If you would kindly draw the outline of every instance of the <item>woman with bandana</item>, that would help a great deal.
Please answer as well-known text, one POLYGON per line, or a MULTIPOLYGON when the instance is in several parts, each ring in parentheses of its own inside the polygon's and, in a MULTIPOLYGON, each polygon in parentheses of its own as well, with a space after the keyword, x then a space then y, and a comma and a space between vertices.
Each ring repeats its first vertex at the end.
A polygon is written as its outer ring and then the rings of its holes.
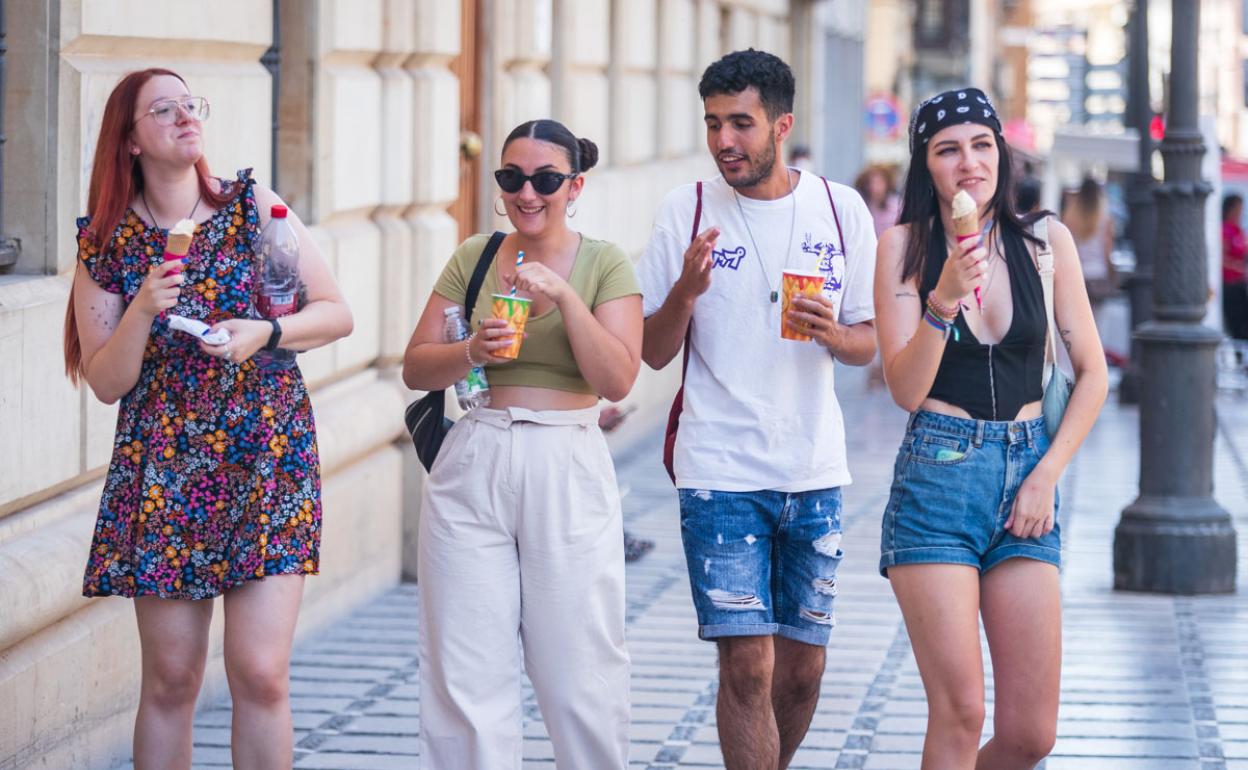
POLYGON ((897 458, 890 498, 883 518, 881 570, 891 584, 903 612, 929 705, 922 769, 1032 768, 1049 753, 1055 739, 1061 662, 1060 554, 1056 482, 1094 422, 1107 393, 1107 372, 1071 232, 1044 213, 1020 217, 1015 211, 1010 156, 995 109, 980 90, 968 88, 940 94, 918 106, 910 126, 911 159, 898 225, 882 234, 877 254, 875 301, 880 350, 890 394, 911 416, 897 458), (1047 317, 1037 258, 1048 246, 1054 258, 1053 292, 1056 321, 1077 381, 1059 428, 1049 436, 1042 413, 1047 317), (986 693, 979 630, 981 615, 992 659, 994 682, 994 736, 980 747, 986 693), (978 237, 955 239, 952 199, 963 190, 973 199, 978 237))

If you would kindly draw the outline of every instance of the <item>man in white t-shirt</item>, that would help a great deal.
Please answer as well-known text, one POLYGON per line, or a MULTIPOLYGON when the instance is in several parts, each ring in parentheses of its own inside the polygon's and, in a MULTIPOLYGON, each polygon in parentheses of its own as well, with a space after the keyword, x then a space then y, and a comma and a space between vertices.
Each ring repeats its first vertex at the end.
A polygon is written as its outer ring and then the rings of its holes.
POLYGON ((639 271, 646 319, 642 358, 656 370, 672 361, 689 335, 683 401, 674 448, 674 474, 680 497, 682 532, 701 637, 718 643, 721 675, 716 716, 726 768, 786 768, 805 734, 817 702, 831 628, 841 532, 841 486, 850 483, 841 413, 833 388, 834 359, 853 366, 869 364, 875 352, 872 289, 876 241, 869 211, 855 190, 782 165, 782 146, 793 126, 794 79, 790 68, 774 55, 752 50, 732 53, 708 67, 698 87, 704 103, 708 147, 722 176, 675 189, 663 200, 639 271), (781 318, 781 273, 784 269, 822 272, 822 296, 797 301, 785 320, 781 318), (781 323, 814 338, 808 342, 781 339, 781 323))

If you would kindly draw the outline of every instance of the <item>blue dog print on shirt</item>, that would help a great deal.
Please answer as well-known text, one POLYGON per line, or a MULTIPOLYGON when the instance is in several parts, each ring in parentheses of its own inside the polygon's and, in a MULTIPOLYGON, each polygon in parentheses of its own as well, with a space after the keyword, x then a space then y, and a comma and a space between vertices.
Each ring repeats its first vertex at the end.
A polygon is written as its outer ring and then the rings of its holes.
POLYGON ((842 288, 842 276, 836 275, 835 257, 843 253, 837 246, 829 242, 813 242, 811 234, 806 233, 801 248, 804 253, 817 254, 819 258, 817 269, 826 275, 823 290, 826 293, 838 291, 842 288))
POLYGON ((738 270, 746 254, 746 250, 744 246, 740 246, 735 249, 730 250, 726 249, 713 250, 712 254, 713 260, 713 267, 725 267, 734 270, 738 270))

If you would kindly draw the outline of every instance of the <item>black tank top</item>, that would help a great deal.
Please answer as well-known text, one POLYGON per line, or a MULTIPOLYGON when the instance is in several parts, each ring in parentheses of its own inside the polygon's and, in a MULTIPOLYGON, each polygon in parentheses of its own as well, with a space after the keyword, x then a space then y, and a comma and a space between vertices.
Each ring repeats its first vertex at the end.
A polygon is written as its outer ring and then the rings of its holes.
MULTIPOLYGON (((927 396, 964 409, 974 420, 1013 420, 1024 405, 1042 399, 1042 379, 1047 321, 1042 286, 1038 271, 1022 236, 1012 231, 998 229, 1003 236, 1004 251, 1009 272, 1013 310, 1011 324, 1001 342, 991 345, 981 344, 968 327, 962 311, 954 321, 960 338, 948 337, 940 366, 927 396)), ((921 302, 925 303, 929 292, 935 287, 947 257, 946 241, 942 223, 938 216, 934 221, 919 288, 921 302)))

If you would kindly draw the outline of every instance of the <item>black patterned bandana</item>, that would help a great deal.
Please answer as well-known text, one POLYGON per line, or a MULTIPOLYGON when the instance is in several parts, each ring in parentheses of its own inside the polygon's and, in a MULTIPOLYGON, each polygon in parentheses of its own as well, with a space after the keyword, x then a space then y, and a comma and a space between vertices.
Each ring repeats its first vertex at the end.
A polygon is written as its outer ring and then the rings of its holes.
POLYGON ((993 106, 985 93, 975 88, 965 88, 945 92, 932 97, 919 104, 912 116, 909 129, 910 153, 914 153, 917 147, 923 146, 936 134, 944 128, 965 123, 976 123, 989 127, 1000 135, 1002 126, 993 106))

